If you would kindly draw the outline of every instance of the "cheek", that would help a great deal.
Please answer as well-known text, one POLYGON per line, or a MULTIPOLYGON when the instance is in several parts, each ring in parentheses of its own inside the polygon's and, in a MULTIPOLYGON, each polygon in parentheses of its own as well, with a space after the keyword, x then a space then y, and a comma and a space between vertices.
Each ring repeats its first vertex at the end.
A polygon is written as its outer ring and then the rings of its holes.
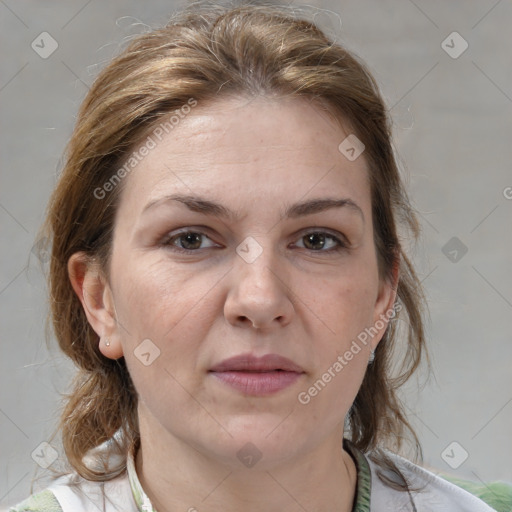
POLYGON ((171 301, 178 306, 181 302, 175 299, 179 296, 182 299, 187 297, 187 289, 180 280, 179 274, 168 269, 160 261, 153 261, 149 258, 133 256, 129 259, 125 259, 117 268, 116 279, 117 302, 122 304, 122 308, 130 323, 149 319, 156 315, 163 304, 167 304, 171 301))
POLYGON ((317 337, 317 345, 314 350, 316 362, 313 383, 317 381, 320 389, 325 385, 320 402, 336 404, 336 408, 349 406, 355 397, 363 379, 367 366, 371 338, 364 338, 366 330, 372 326, 375 304, 378 288, 377 274, 368 263, 363 261, 346 268, 335 281, 323 283, 322 288, 327 291, 322 300, 323 308, 318 305, 323 322, 330 330, 323 328, 324 335, 317 337))
MULTIPOLYGON (((162 315, 161 311, 164 304, 168 305, 171 300, 175 299, 181 286, 170 276, 157 271, 155 267, 131 265, 119 277, 118 281, 116 303, 121 305, 117 310, 121 320, 125 322, 129 331, 144 336, 149 336, 150 332, 145 332, 151 327, 152 332, 158 325, 153 321, 158 319, 158 323, 166 323, 169 328, 172 324, 173 315, 162 315)), ((180 290, 181 301, 173 300, 177 306, 182 302, 187 290, 180 290)))
POLYGON ((375 291, 370 283, 364 283, 357 279, 357 283, 343 286, 333 299, 333 307, 337 307, 341 314, 340 321, 345 326, 346 332, 353 336, 357 334, 361 328, 368 326, 368 322, 371 322, 374 309, 375 291))
MULTIPOLYGON (((180 384, 188 380, 183 376, 184 370, 188 376, 196 364, 198 348, 210 325, 205 313, 204 301, 200 301, 207 291, 197 286, 201 279, 187 279, 187 274, 170 269, 170 265, 159 259, 142 258, 139 260, 125 261, 123 269, 117 273, 116 288, 116 309, 122 326, 120 331, 126 363, 140 398, 152 411, 170 417, 186 404, 190 404, 190 396, 180 384), (166 404, 166 409, 160 408, 163 400, 166 404)), ((192 389, 195 384, 194 378, 186 385, 192 389)), ((206 286, 210 280, 204 279, 206 286)))
POLYGON ((371 325, 373 312, 374 289, 370 283, 363 285, 360 279, 353 279, 358 285, 340 281, 339 285, 327 298, 323 312, 325 324, 329 326, 329 336, 318 336, 315 349, 315 369, 302 396, 304 400, 310 400, 309 413, 316 411, 325 416, 326 423, 339 421, 339 411, 347 411, 354 400, 360 387, 367 368, 369 351, 368 344, 362 343, 358 337, 371 325))
POLYGON ((116 300, 118 316, 125 328, 123 336, 132 348, 144 339, 149 338, 170 356, 178 350, 182 360, 192 351, 195 344, 208 329, 210 325, 211 308, 208 294, 214 294, 213 288, 220 278, 216 274, 187 271, 173 267, 163 256, 156 255, 152 258, 146 257, 134 258, 130 261, 125 261, 123 271, 117 274, 116 300))
POLYGON ((370 265, 356 263, 342 271, 335 281, 331 280, 322 287, 325 292, 322 299, 323 305, 322 311, 326 312, 336 334, 346 341, 358 335, 364 328, 369 326, 373 319, 375 305, 378 292, 378 277, 370 265))

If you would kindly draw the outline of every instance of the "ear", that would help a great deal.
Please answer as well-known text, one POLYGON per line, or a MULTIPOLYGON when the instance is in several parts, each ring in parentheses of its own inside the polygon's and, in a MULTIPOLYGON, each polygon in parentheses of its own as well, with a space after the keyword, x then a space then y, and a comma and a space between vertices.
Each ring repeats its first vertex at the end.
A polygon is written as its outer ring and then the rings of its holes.
POLYGON ((393 264, 391 275, 389 278, 380 279, 378 294, 375 305, 373 327, 377 331, 371 343, 373 351, 377 346, 385 332, 390 320, 396 316, 397 310, 395 306, 399 278, 400 258, 400 253, 398 250, 393 264))
POLYGON ((68 274, 73 288, 81 303, 89 323, 99 337, 99 349, 104 356, 114 359, 124 356, 116 317, 112 291, 97 262, 93 261, 85 252, 77 252, 68 259, 68 274), (109 345, 104 344, 108 338, 109 345))

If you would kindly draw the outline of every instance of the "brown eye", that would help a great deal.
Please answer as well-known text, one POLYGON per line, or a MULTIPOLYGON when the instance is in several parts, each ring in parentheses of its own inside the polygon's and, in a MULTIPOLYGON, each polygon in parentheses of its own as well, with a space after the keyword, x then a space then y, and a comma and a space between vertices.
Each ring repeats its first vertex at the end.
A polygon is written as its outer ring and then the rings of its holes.
POLYGON ((175 239, 180 240, 181 238, 181 248, 188 249, 186 250, 191 250, 200 248, 201 244, 201 240, 202 234, 190 232, 179 236, 175 239))
MULTIPOLYGON (((196 251, 201 248, 201 246, 205 239, 210 240, 204 233, 193 231, 183 231, 183 232, 168 236, 164 241, 163 244, 171 249, 179 252, 196 251)), ((202 248, 208 248, 213 247, 213 242, 211 244, 202 248)))
POLYGON ((312 233, 314 234, 309 234, 303 237, 304 243, 305 241, 305 246, 309 249, 323 249, 326 243, 326 238, 323 234, 319 233, 312 233))
POLYGON ((330 253, 334 251, 339 251, 347 247, 347 245, 334 235, 327 232, 311 232, 301 237, 304 248, 314 252, 330 253))

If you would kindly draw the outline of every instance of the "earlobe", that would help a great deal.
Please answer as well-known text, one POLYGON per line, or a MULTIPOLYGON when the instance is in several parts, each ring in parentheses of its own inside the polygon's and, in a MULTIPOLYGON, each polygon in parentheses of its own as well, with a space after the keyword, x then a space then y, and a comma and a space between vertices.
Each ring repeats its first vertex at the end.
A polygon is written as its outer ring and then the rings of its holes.
POLYGON ((81 251, 72 255, 68 261, 68 274, 72 286, 81 303, 89 323, 99 337, 99 348, 103 355, 112 359, 117 359, 123 355, 122 346, 119 339, 111 291, 107 281, 103 275, 98 263, 91 260, 89 256, 81 251), (104 343, 107 338, 110 344, 104 343))
POLYGON ((99 342, 99 349, 104 356, 113 359, 118 359, 124 355, 121 343, 120 343, 118 339, 115 343, 111 343, 110 338, 105 337, 104 339, 100 337, 99 342))

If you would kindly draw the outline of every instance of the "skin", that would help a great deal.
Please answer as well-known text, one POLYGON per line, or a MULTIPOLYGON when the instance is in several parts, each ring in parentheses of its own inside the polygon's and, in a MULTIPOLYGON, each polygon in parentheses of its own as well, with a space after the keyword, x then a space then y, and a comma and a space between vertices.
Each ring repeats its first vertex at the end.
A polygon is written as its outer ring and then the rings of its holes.
POLYGON ((350 132, 305 99, 233 98, 195 107, 125 178, 116 220, 108 278, 79 252, 69 260, 70 279, 100 340, 100 351, 109 359, 124 356, 139 396, 141 447, 136 456, 137 475, 158 512, 179 510, 272 511, 351 511, 355 493, 356 469, 351 456, 342 449, 343 422, 365 375, 370 350, 379 343, 387 325, 305 406, 296 397, 319 379, 365 328, 371 326, 394 306, 397 274, 392 283, 379 278, 373 232, 368 171, 364 155, 350 162, 337 148, 350 132), (269 353, 284 355, 302 367, 305 373, 291 386, 269 396, 249 396, 228 386, 207 373, 209 368, 230 356, 250 352, 258 356, 269 353), (312 198, 350 198, 361 210, 344 206, 297 218, 279 219, 285 206, 312 198), (198 195, 213 200, 240 214, 238 221, 191 211, 178 201, 158 201, 171 193, 198 195), (147 338, 159 349, 161 354, 146 367, 133 352, 147 338), (249 236, 262 248, 262 253, 250 264, 234 250, 249 236), (236 454, 248 441, 254 444, 263 457, 251 468, 245 467, 236 454), (308 243, 307 234, 321 231, 336 236, 348 246, 336 252, 337 243, 328 237, 308 243), (181 228, 206 235, 189 241, 174 237, 174 247, 168 240, 181 228), (192 248, 188 254, 173 251, 171 247, 192 248))

